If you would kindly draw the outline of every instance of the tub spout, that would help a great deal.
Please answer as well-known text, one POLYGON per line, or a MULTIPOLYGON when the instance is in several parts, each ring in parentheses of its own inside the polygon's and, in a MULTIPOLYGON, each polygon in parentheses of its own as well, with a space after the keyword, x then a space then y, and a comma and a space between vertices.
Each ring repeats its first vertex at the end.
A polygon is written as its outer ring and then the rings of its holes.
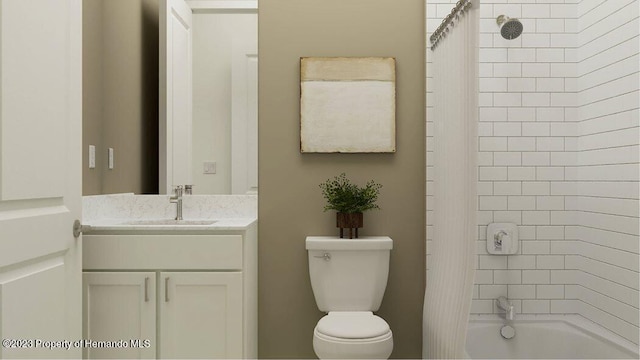
POLYGON ((505 318, 510 321, 514 320, 515 316, 515 310, 513 305, 506 297, 502 296, 500 296, 496 301, 498 308, 505 311, 505 318))
POLYGON ((515 314, 514 307, 515 306, 511 305, 507 308, 505 316, 507 320, 511 321, 514 320, 515 314))

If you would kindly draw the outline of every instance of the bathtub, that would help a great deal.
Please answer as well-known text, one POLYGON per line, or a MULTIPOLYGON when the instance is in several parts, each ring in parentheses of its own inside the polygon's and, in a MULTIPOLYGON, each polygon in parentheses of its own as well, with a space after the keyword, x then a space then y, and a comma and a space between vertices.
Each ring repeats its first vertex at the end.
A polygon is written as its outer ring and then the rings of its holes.
POLYGON ((468 355, 473 359, 620 359, 639 358, 638 346, 577 315, 557 315, 537 316, 517 315, 516 320, 510 324, 515 330, 515 337, 508 340, 503 338, 500 333, 501 327, 505 324, 505 320, 497 315, 472 315, 470 319, 467 333, 466 348, 468 355))

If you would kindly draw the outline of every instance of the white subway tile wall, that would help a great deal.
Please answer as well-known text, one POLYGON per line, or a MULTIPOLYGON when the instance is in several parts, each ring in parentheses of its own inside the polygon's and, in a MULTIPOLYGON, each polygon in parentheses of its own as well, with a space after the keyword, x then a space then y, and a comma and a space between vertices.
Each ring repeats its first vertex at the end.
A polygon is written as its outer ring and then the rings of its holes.
MULTIPOLYGON (((472 313, 499 313, 492 299, 502 295, 512 299, 518 313, 539 314, 579 314, 637 344, 639 339, 640 179, 640 82, 639 27, 640 0, 480 0, 479 159, 478 259, 472 313), (518 254, 504 257, 489 255, 486 250, 486 225, 492 222, 513 222, 519 225, 521 243, 518 254), (520 19, 524 26, 522 37, 509 41, 501 38, 495 18, 502 14, 520 19)), ((432 140, 431 94, 429 64, 432 50, 427 45, 427 250, 432 237, 433 191, 432 140)), ((427 40, 453 6, 456 0, 426 0, 427 40)))
MULTIPOLYGON (((638 344, 638 311, 639 267, 638 256, 640 244, 638 187, 640 176, 638 156, 640 140, 639 113, 640 64, 638 48, 640 4, 638 0, 581 0, 577 5, 578 28, 576 57, 577 129, 556 128, 556 132, 562 136, 572 131, 578 131, 577 153, 570 180, 576 180, 574 194, 566 197, 566 210, 575 210, 575 226, 566 226, 565 240, 574 242, 572 255, 565 255, 565 269, 574 269, 582 271, 574 285, 565 286, 565 298, 580 300, 579 314, 638 344)), ((572 161, 570 157, 556 161, 572 161)))

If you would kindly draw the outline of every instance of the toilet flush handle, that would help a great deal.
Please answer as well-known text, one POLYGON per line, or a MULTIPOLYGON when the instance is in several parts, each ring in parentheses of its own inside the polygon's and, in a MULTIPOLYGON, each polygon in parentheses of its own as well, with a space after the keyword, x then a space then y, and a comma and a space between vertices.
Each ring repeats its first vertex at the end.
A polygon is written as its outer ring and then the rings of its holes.
POLYGON ((326 251, 323 255, 319 256, 313 256, 316 258, 322 258, 326 261, 328 261, 332 258, 331 257, 330 253, 326 253, 326 251))

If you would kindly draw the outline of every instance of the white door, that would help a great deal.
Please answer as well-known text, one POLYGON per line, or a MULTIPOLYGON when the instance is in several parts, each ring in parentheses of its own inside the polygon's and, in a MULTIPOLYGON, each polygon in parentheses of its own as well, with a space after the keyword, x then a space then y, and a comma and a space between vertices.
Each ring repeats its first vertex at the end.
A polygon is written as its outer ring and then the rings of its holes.
POLYGON ((258 192, 258 178, 257 174, 258 162, 258 61, 257 33, 251 38, 240 37, 234 38, 232 60, 232 175, 232 194, 253 194, 258 192))
POLYGON ((243 321, 242 316, 242 274, 238 272, 162 272, 161 276, 159 297, 160 317, 160 358, 178 358, 235 359, 243 357, 242 328, 243 321))
POLYGON ((160 0, 159 70, 159 107, 159 144, 160 150, 159 159, 159 193, 171 193, 171 189, 177 185, 193 185, 192 177, 192 10, 184 0, 160 0))
POLYGON ((82 89, 81 85, 82 57, 82 0, 1 0, 0 8, 0 339, 27 339, 21 343, 3 343, 0 352, 1 358, 24 358, 81 357, 80 348, 49 350, 43 342, 81 339, 81 239, 72 235, 72 223, 81 216, 81 171, 82 89))
POLYGON ((104 348, 97 348, 86 347, 82 358, 95 359, 115 358, 128 359, 151 359, 156 357, 156 277, 154 272, 84 272, 83 277, 83 307, 84 334, 83 338, 98 341, 113 341, 122 339, 127 342, 126 347, 104 348))

